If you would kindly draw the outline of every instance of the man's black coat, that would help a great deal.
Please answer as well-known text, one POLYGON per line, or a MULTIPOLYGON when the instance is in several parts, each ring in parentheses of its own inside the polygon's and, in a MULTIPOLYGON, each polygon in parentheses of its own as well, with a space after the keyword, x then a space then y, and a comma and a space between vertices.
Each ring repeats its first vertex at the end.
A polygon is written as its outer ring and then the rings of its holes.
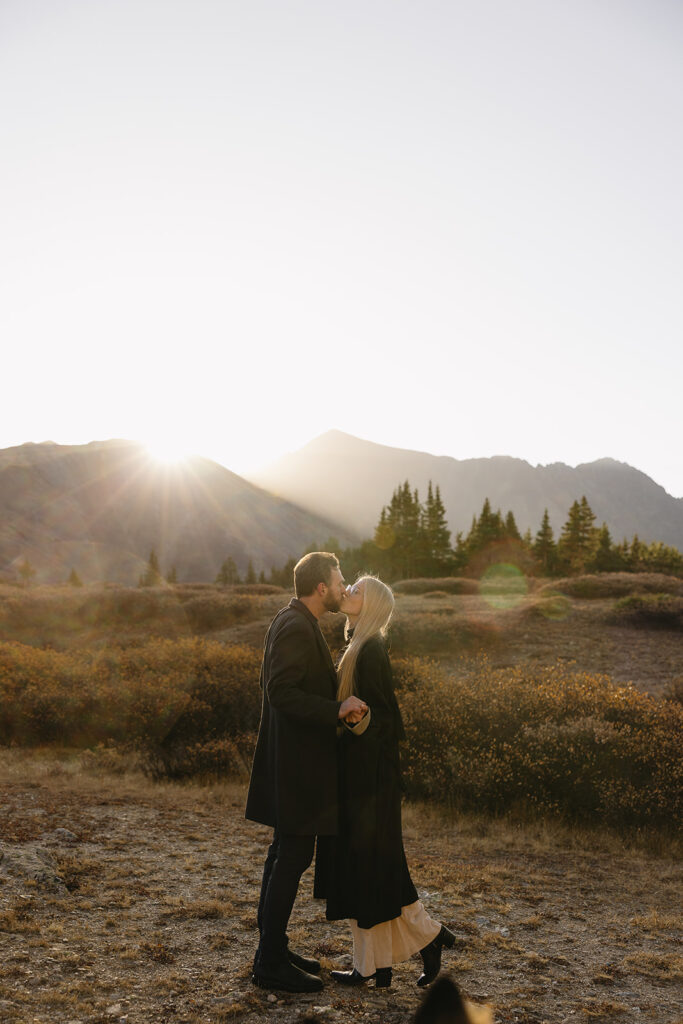
POLYGON ((263 692, 262 712, 246 807, 246 818, 274 827, 284 834, 313 835, 334 835, 338 827, 337 756, 336 738, 340 703, 336 699, 337 677, 330 653, 315 616, 295 598, 274 617, 266 636, 260 681, 263 692))

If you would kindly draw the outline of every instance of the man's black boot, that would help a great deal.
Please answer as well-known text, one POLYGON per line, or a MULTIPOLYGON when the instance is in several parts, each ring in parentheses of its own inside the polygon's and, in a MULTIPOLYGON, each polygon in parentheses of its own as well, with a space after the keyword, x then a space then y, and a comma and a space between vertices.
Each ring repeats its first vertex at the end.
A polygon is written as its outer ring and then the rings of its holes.
POLYGON ((290 963, 299 969, 309 974, 318 975, 321 970, 321 965, 319 961, 315 959, 305 957, 287 948, 287 956, 290 963))
POLYGON ((323 983, 320 978, 299 969, 288 960, 284 960, 274 967, 264 967, 260 962, 256 964, 252 976, 252 981, 259 987, 297 993, 317 992, 323 989, 323 983))

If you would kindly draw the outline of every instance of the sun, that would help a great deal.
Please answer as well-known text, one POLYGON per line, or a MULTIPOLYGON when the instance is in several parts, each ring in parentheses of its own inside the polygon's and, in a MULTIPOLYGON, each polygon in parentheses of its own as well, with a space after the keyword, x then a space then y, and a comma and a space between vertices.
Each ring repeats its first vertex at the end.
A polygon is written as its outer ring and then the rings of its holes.
POLYGON ((152 460, 163 465, 172 466, 180 464, 192 454, 188 447, 174 439, 170 438, 157 438, 145 441, 145 449, 152 460))

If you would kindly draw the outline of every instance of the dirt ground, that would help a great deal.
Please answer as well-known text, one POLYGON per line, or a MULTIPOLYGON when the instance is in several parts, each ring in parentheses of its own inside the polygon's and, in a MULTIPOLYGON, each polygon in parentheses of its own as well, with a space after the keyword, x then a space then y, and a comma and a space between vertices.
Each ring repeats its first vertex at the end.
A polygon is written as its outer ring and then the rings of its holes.
MULTIPOLYGON (((91 755, 67 760, 0 749, 0 1020, 5 1024, 95 1024, 102 1022, 198 1024, 265 1021, 293 1024, 312 1011, 329 1024, 366 1019, 387 1024, 409 1021, 418 1002, 419 960, 396 966, 390 990, 344 990, 332 983, 328 970, 349 964, 350 936, 344 924, 326 922, 323 907, 312 900, 310 872, 304 877, 290 927, 291 947, 322 958, 325 989, 314 996, 273 995, 252 986, 250 975, 260 874, 269 838, 267 830, 243 819, 244 788, 233 783, 207 787, 152 784, 135 773, 115 774, 91 755)), ((404 816, 406 849, 413 876, 428 911, 456 933, 456 949, 445 952, 444 965, 472 1000, 493 1005, 497 1024, 572 1024, 593 1020, 671 1024, 683 1021, 681 923, 683 869, 667 849, 659 854, 629 848, 617 839, 545 825, 513 826, 473 819, 453 820, 422 807, 407 806, 404 816)))
POLYGON ((560 661, 570 664, 577 670, 609 675, 617 685, 631 683, 643 691, 660 697, 676 678, 683 678, 683 635, 671 630, 647 630, 611 624, 608 619, 614 603, 610 600, 573 600, 568 606, 566 617, 556 620, 545 618, 541 615, 522 617, 518 628, 507 630, 492 658, 495 667, 518 664, 547 665, 560 661))

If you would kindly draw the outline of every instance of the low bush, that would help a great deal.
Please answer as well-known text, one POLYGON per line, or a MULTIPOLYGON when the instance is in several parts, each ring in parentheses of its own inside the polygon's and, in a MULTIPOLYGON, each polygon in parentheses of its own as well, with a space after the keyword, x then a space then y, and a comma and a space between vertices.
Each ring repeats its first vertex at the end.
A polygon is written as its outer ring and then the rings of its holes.
POLYGON ((13 643, 0 643, 0 743, 29 746, 58 742, 66 746, 83 747, 111 740, 124 743, 135 743, 153 749, 252 732, 257 728, 260 715, 260 692, 258 686, 260 654, 247 646, 229 646, 198 638, 182 638, 177 640, 153 639, 137 647, 98 653, 90 651, 59 652, 13 643))
MULTIPOLYGON (((286 598, 291 592, 279 586, 265 583, 255 583, 253 584, 242 584, 234 585, 232 589, 234 594, 242 594, 263 596, 276 595, 280 595, 286 598)), ((287 602, 283 599, 283 604, 287 602)))
POLYGON ((87 635, 87 630, 102 636, 110 633, 115 643, 117 631, 122 628, 169 636, 209 632, 272 613, 280 603, 286 604, 287 594, 278 588, 265 584, 222 588, 212 584, 191 584, 138 588, 106 584, 76 590, 66 586, 43 587, 25 591, 0 587, 0 626, 5 637, 38 645, 66 646, 70 636, 87 635))
MULTIPOLYGON (((503 813, 514 810, 624 828, 672 828, 681 820, 683 785, 683 707, 672 692, 668 700, 657 700, 628 687, 615 687, 607 677, 571 672, 565 667, 519 667, 494 670, 482 659, 461 676, 453 677, 435 662, 393 655, 398 697, 408 734, 403 766, 410 794, 465 809, 503 813)), ((194 776, 247 775, 260 716, 259 651, 240 645, 227 646, 202 637, 155 639, 131 648, 93 651, 56 652, 14 643, 0 643, 0 743, 32 746, 45 744, 96 749, 136 749, 146 771, 154 777, 181 779, 194 776)))
POLYGON ((617 601, 613 610, 608 617, 609 621, 616 624, 648 629, 665 629, 679 631, 683 631, 683 598, 669 594, 638 594, 623 598, 617 601))
POLYGON ((460 653, 487 649, 500 637, 500 629, 493 617, 469 617, 453 606, 447 605, 442 607, 434 606, 426 610, 403 615, 399 612, 392 622, 389 637, 391 651, 398 654, 417 651, 443 652, 456 650, 460 653))
POLYGON ((589 599, 599 599, 616 598, 639 593, 667 593, 677 595, 683 594, 683 582, 680 578, 657 573, 636 573, 618 572, 579 576, 554 580, 541 587, 537 593, 557 592, 570 597, 589 599))
POLYGON ((195 597, 183 604, 183 611, 192 632, 201 633, 226 628, 240 621, 246 621, 254 616, 255 604, 250 598, 243 596, 228 597, 217 594, 195 597))
POLYGON ((391 585, 393 590, 396 594, 422 595, 430 591, 439 590, 448 594, 457 594, 462 595, 475 594, 479 593, 479 585, 477 580, 459 577, 444 577, 442 578, 417 578, 398 581, 391 585))
POLYGON ((538 596, 533 596, 521 609, 521 616, 526 619, 534 619, 559 620, 567 618, 572 612, 571 600, 563 594, 545 591, 538 596))
POLYGON ((500 813, 516 809, 585 822, 603 822, 613 826, 675 828, 681 817, 683 789, 683 708, 672 702, 656 700, 629 687, 615 687, 608 678, 583 673, 571 674, 561 666, 548 669, 522 667, 492 671, 484 661, 465 678, 451 678, 434 663, 411 659, 396 662, 395 669, 407 735, 405 771, 409 792, 418 797, 449 802, 456 807, 500 813))

